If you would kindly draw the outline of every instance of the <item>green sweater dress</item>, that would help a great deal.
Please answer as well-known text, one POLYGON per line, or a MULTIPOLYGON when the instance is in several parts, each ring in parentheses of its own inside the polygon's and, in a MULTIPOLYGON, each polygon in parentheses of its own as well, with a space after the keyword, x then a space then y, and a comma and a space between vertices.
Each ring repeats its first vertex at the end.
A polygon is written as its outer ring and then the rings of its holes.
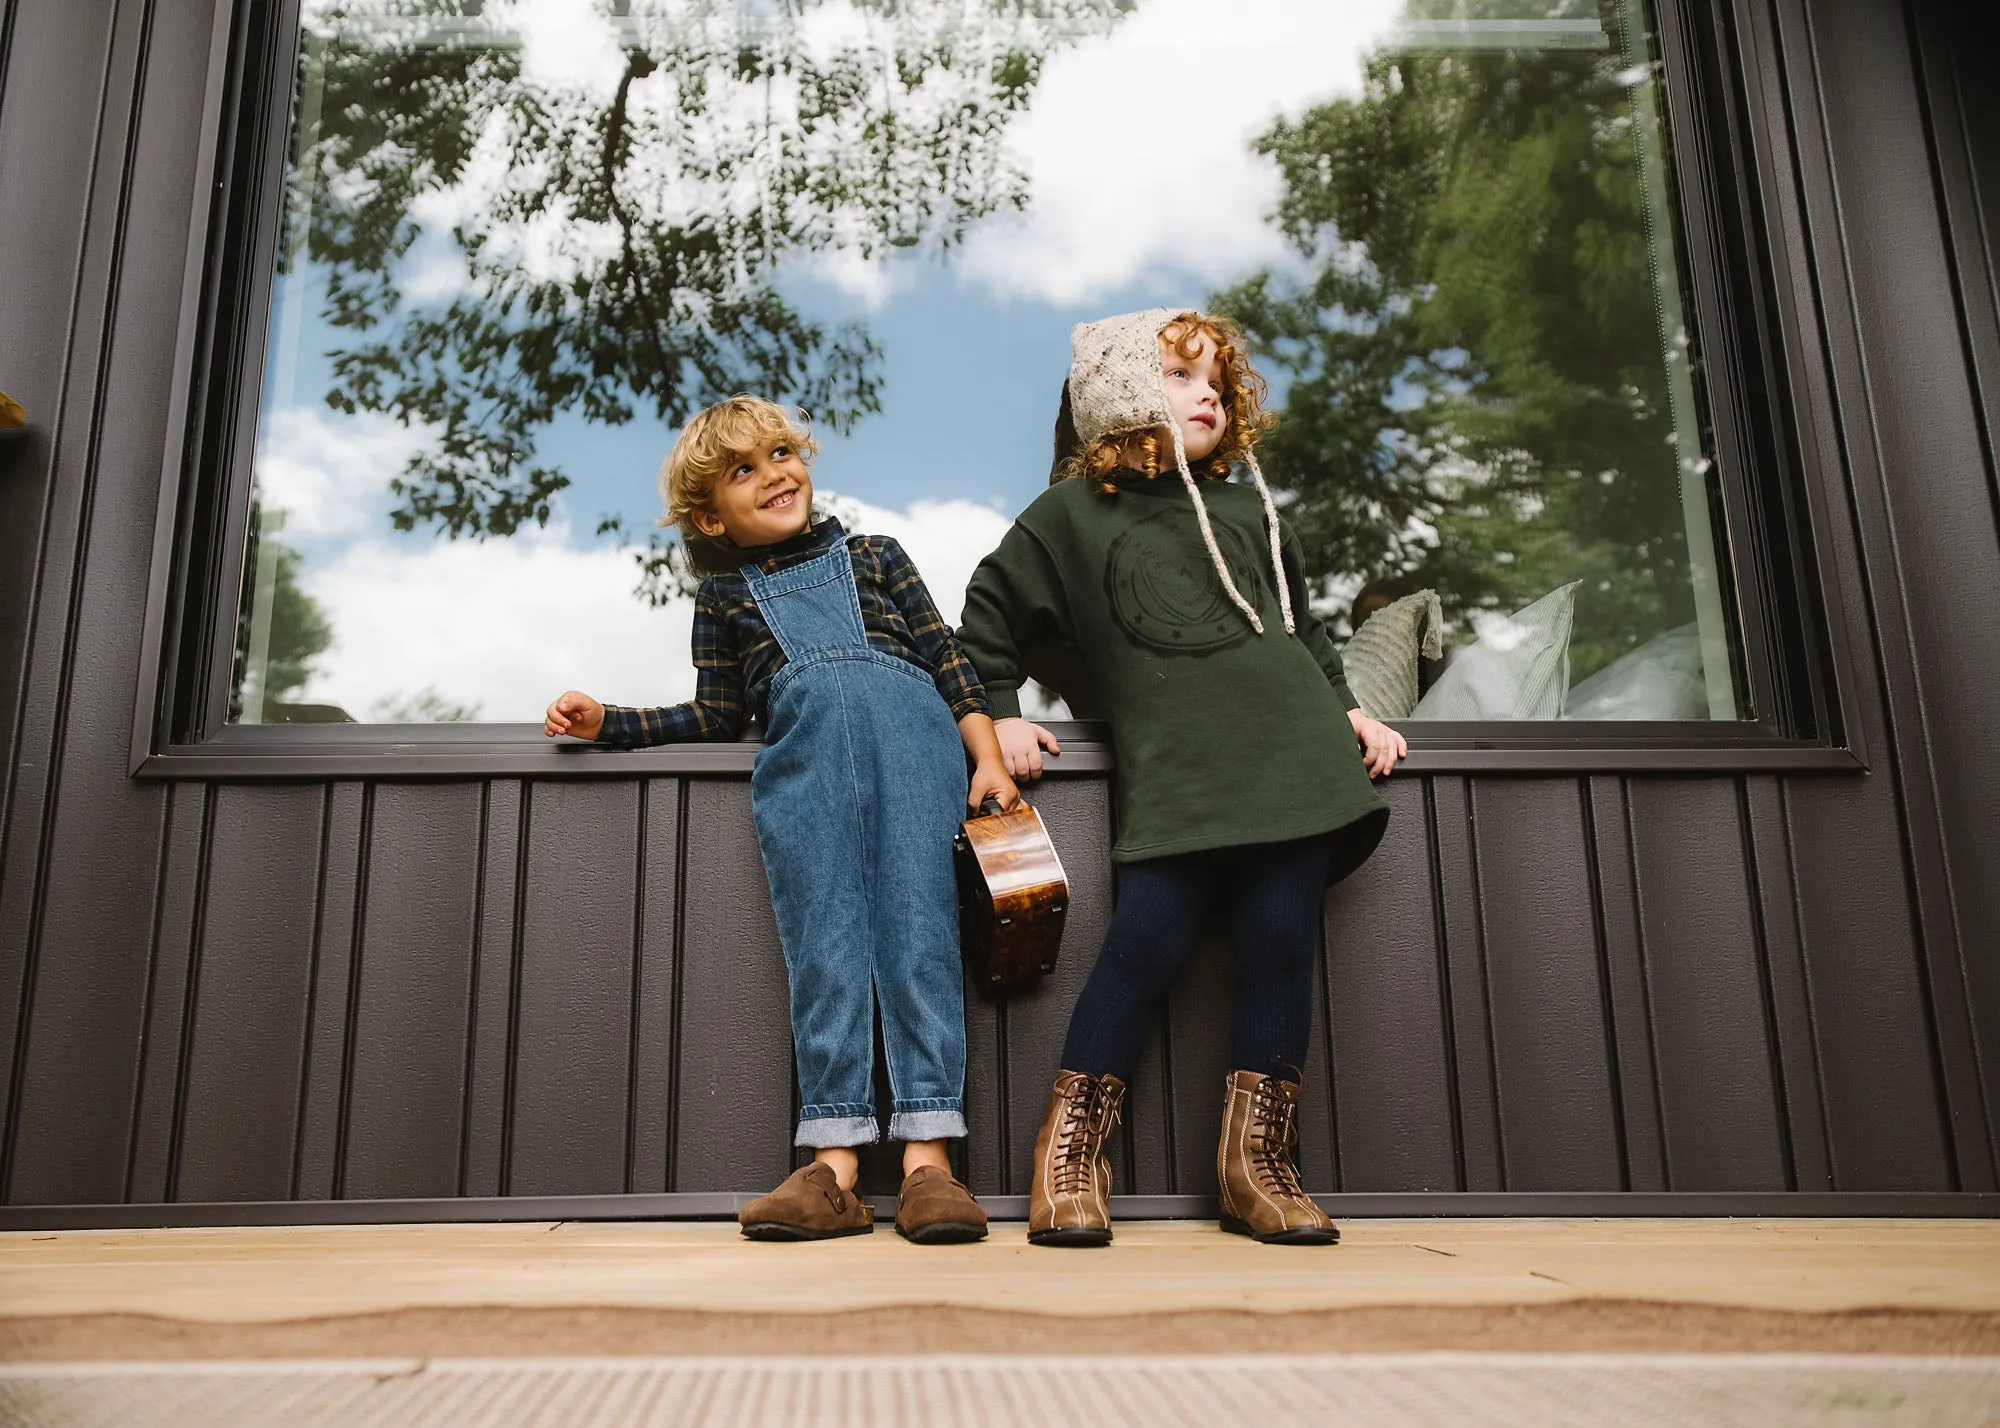
POLYGON ((1062 480, 1036 499, 974 573, 967 591, 960 640, 984 682, 995 719, 1020 715, 1018 689, 1031 668, 1080 666, 1111 727, 1118 768, 1119 863, 1222 847, 1289 840, 1341 830, 1333 862, 1335 879, 1357 868, 1379 842, 1389 811, 1370 785, 1346 711, 1356 707, 1332 641, 1307 605, 1297 537, 1281 523, 1283 558, 1298 633, 1286 635, 1272 574, 1264 509, 1252 488, 1204 480, 1201 489, 1216 539, 1239 590, 1258 610, 1266 632, 1260 636, 1227 597, 1205 547, 1185 487, 1172 471, 1152 479, 1128 470, 1112 495, 1088 480, 1062 480))

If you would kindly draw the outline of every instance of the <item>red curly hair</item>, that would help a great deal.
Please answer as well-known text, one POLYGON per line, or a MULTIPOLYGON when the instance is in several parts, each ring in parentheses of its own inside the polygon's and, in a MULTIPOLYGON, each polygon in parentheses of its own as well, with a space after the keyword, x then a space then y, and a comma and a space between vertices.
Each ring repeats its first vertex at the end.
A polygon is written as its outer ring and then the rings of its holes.
MULTIPOLYGON (((1185 311, 1168 320, 1158 335, 1167 349, 1189 361, 1201 355, 1205 341, 1215 345, 1225 423, 1220 442, 1197 473, 1215 480, 1226 479, 1234 462, 1242 458, 1276 423, 1276 416, 1265 409, 1268 385, 1250 364, 1247 341, 1237 323, 1224 316, 1185 311)), ((1158 427, 1143 432, 1110 434, 1080 448, 1069 418, 1067 386, 1057 428, 1057 456, 1050 483, 1066 479, 1091 479, 1106 493, 1116 492, 1115 471, 1134 466, 1150 479, 1163 470, 1158 427)))

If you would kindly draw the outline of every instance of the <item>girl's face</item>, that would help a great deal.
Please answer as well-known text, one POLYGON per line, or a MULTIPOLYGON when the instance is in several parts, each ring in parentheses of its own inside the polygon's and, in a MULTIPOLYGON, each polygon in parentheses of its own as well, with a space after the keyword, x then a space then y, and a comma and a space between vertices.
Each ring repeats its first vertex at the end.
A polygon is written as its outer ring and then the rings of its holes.
POLYGON ((725 535, 741 547, 774 545, 801 533, 809 526, 813 486, 805 460, 783 437, 749 452, 735 454, 729 467, 717 478, 707 509, 691 513, 695 526, 709 536, 725 535))
MULTIPOLYGON (((1220 384, 1222 376, 1214 339, 1197 331, 1189 345, 1195 346, 1196 356, 1184 357, 1164 336, 1161 340, 1164 383, 1170 412, 1179 430, 1190 462, 1201 461, 1218 447, 1226 430, 1227 414, 1223 405, 1220 384)), ((1162 435, 1170 441, 1172 435, 1163 431, 1162 435)))

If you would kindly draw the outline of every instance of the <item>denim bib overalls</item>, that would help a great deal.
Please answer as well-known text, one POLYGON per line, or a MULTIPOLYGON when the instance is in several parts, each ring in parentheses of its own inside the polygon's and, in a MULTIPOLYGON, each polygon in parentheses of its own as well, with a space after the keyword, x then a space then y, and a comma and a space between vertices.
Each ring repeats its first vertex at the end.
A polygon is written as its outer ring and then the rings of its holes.
POLYGON ((965 1047, 963 993, 951 849, 968 784, 962 744, 949 708, 927 672, 914 663, 871 647, 865 635, 849 550, 843 540, 818 557, 768 575, 747 564, 740 571, 787 660, 770 682, 765 737, 751 780, 753 813, 786 963, 801 1110, 795 1145, 846 1147, 878 1140, 873 1077, 874 1011, 878 1001, 893 1104, 889 1136, 908 1141, 962 1136, 965 1047))

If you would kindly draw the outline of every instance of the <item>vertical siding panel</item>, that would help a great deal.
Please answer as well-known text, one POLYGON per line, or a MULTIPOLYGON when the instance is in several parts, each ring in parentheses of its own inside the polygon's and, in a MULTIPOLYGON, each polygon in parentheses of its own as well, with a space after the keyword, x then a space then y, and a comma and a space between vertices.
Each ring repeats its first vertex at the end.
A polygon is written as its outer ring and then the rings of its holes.
POLYGON ((344 1129, 344 1086, 350 1051, 350 995, 363 884, 362 857, 368 834, 366 822, 371 796, 364 784, 342 781, 328 790, 320 879, 320 902, 314 936, 312 987, 301 1093, 293 1195, 304 1200, 328 1200, 336 1197, 339 1172, 338 1160, 344 1129))
MULTIPOLYGON (((977 1197, 1011 1192, 1002 1181, 1006 1173, 1004 1107, 1007 1078, 1002 1043, 1003 1003, 981 996, 968 980, 966 1003, 967 1068, 966 1105, 968 1135, 962 1149, 964 1181, 977 1197)), ((1068 955, 1067 938, 1063 955, 1068 955)))
POLYGON ((1384 840, 1370 861, 1331 893, 1324 919, 1331 1022, 1343 1189, 1350 1191, 1447 1191, 1457 1188, 1449 1049, 1446 1042, 1435 911, 1427 872, 1429 839, 1422 785, 1416 778, 1390 778, 1381 787, 1393 810, 1384 840))
POLYGON ((1215 1167, 1229 1057, 1233 984, 1227 921, 1212 907, 1205 915, 1192 959, 1169 993, 1167 1022, 1170 1056, 1166 1068, 1171 1101, 1174 1172, 1180 1194, 1217 1195, 1215 1167))
POLYGON ((1628 1189, 1655 1192, 1667 1190, 1667 1157, 1659 1100, 1659 1081, 1652 1015, 1645 979, 1646 955, 1643 943, 1625 782, 1617 777, 1590 778, 1587 787, 1601 922, 1603 974, 1616 1054, 1628 1189))
POLYGON ((509 1033, 514 1013, 515 956, 518 944, 520 852, 524 836, 523 785, 519 780, 503 779, 486 784, 481 841, 481 878, 472 1003, 468 1014, 465 1124, 460 1193, 469 1196, 496 1196, 502 1193, 508 1090, 511 1080, 509 1033))
POLYGON ((423 1198, 452 1196, 458 1189, 465 1086, 467 1017, 475 958, 482 790, 478 784, 384 783, 375 789, 368 845, 367 903, 360 944, 352 1068, 344 1112, 348 1128, 338 1185, 342 1198, 423 1198))
MULTIPOLYGON (((135 784, 127 774, 143 634, 142 608, 172 385, 172 358, 194 167, 201 160, 198 124, 152 121, 204 89, 211 31, 203 16, 152 5, 38 7, 16 18, 15 42, 63 64, 37 76, 58 91, 36 110, 36 133, 7 150, 8 184, 20 162, 33 182, 52 171, 62 195, 26 209, 31 228, 47 210, 64 230, 78 192, 88 190, 87 221, 50 272, 44 239, 6 253, 8 312, 55 299, 70 327, 67 347, 33 348, 6 370, 33 369, 52 433, 31 626, 22 645, 26 667, 7 671, 22 719, 10 748, 10 824, 40 868, 17 885, 31 909, 26 1045, 13 1045, 18 1023, 4 1033, 18 1069, 6 1193, 19 1200, 116 1201, 127 1185, 161 846, 168 800, 164 788, 135 784), (48 171, 45 150, 75 155, 94 141, 97 150, 82 166, 48 171), (113 23, 108 55, 98 38, 106 13, 113 23)), ((0 944, 17 934, 13 878, 0 891, 0 944)))
POLYGON ((1313 1006, 1308 1056, 1301 1084, 1297 1154, 1302 1184, 1311 1193, 1336 1193, 1344 1188, 1340 1154, 1341 1130, 1335 1098, 1333 1067, 1340 1051, 1329 1030, 1328 1014, 1330 1010, 1328 952, 1323 934, 1321 948, 1314 967, 1313 1006))
POLYGON ((1428 780, 1434 855, 1433 890, 1443 945, 1441 963, 1448 988, 1447 1002, 1452 1030, 1453 1083, 1459 1100, 1457 1120, 1464 1190, 1493 1193, 1508 1188, 1500 1128, 1483 919, 1479 895, 1470 786, 1466 779, 1441 778, 1428 780))
MULTIPOLYGON (((93 424, 113 323, 107 310, 119 283, 117 229, 136 68, 143 68, 144 20, 139 8, 95 0, 71 5, 44 3, 16 16, 0 185, 0 249, 9 271, 0 308, 0 358, 10 387, 45 432, 15 470, 0 475, 0 617, 20 609, 21 623, 0 618, 0 676, 8 683, 0 704, 9 759, 0 799, 0 1063, 1 1197, 19 1201, 116 1199, 125 1183, 129 1124, 120 1134, 105 1114, 129 1115, 131 1085, 96 1087, 109 1103, 79 1104, 75 1073, 97 1082, 96 1048, 138 1042, 137 1012, 109 1043, 82 1041, 65 1057, 33 1023, 44 1015, 42 976, 58 1000, 55 1036, 89 1035, 63 1002, 96 999, 101 1019, 118 980, 92 981, 100 950, 86 941, 78 968, 65 966, 66 944, 47 945, 37 924, 106 889, 123 902, 134 851, 103 835, 132 818, 136 801, 152 805, 140 823, 164 816, 164 798, 124 787, 123 766, 62 786, 85 751, 67 747, 74 730, 96 724, 99 760, 111 726, 129 718, 130 698, 99 709, 63 685, 76 633, 71 624, 97 476, 93 424), (56 846, 62 802, 86 811, 100 794, 111 801, 56 846), (37 480, 24 468, 43 462, 37 480)), ((130 684, 129 666, 110 673, 130 684)), ((104 694, 97 678, 86 693, 104 694)))
POLYGON ((312 972, 325 790, 319 785, 253 786, 222 785, 216 788, 203 919, 199 937, 180 1152, 171 1196, 190 1201, 286 1199, 292 1192, 299 1091, 312 972))
POLYGON ((165 848, 154 933, 152 982, 149 992, 133 1147, 125 1200, 136 1203, 159 1203, 167 1198, 189 973, 202 864, 208 796, 207 785, 186 782, 170 789, 165 848))
POLYGON ((1037 986, 1008 999, 1006 1015, 1008 1070, 1007 1122, 1009 1142, 1008 1180, 1014 1194, 1026 1194, 1031 1183, 1033 1146, 1059 1063, 1070 1014, 1097 955, 1110 915, 1112 895, 1107 853, 1112 841, 1108 782, 1076 779, 1050 779, 1032 792, 1071 883, 1071 903, 1057 969, 1037 986))
POLYGON ((1572 781, 1492 778, 1473 782, 1474 840, 1487 955, 1499 1107, 1505 1150, 1507 1190, 1616 1190, 1622 1186, 1617 1117, 1602 1004, 1593 909, 1579 795, 1572 781))
POLYGON ((689 779, 687 789, 687 855, 683 902, 684 952, 681 976, 673 1191, 766 1191, 786 1174, 793 1163, 794 1097, 787 979, 745 781, 689 779))
MULTIPOLYGON (((1126 1112, 1116 1168, 1120 1193, 1163 1195, 1181 1193, 1173 1149, 1166 1032, 1164 1018, 1149 1036, 1126 1095, 1126 1112)), ((1093 964, 1102 939, 1102 933, 1086 950, 1085 957, 1093 964)), ((1190 1193, 1201 1191, 1198 1184, 1190 1193)))
POLYGON ((1774 777, 1747 778, 1746 791, 1768 973, 1785 1093, 1784 1104, 1797 1190, 1823 1192, 1833 1189, 1824 1104, 1801 942, 1794 873, 1786 831, 1781 784, 1774 777))
POLYGON ((634 1193, 659 1193, 667 1188, 675 1048, 674 993, 679 955, 677 937, 680 891, 682 780, 653 778, 644 784, 646 832, 639 898, 639 954, 635 969, 629 1141, 630 1153, 626 1189, 634 1193))
MULTIPOLYGON (((1924 1030, 1913 1046, 1928 1044, 1950 1159, 1941 1188, 1994 1190, 1996 1115, 1978 1066, 1973 1008, 2000 1015, 2000 982, 1989 970, 2000 935, 2000 879, 1992 874, 1993 787, 2000 778, 2000 739, 1992 713, 2000 678, 2000 641, 1990 637, 1995 590, 2000 590, 2000 540, 1978 405, 1963 343, 1965 318, 1951 268, 1934 131, 1927 131, 1907 5, 1806 6, 1816 77, 1827 93, 1868 97, 1820 106, 1835 208, 1830 281, 1849 283, 1847 325, 1830 324, 1853 502, 1895 756, 1888 770, 1901 801, 1899 836, 1916 931, 1924 1030)), ((1885 1102, 1915 1097, 1915 1082, 1882 1088, 1885 1102)), ((1907 1164, 1879 1168, 1898 1180, 1916 1169, 1907 1164)))
POLYGON ((1946 1190, 1956 1188, 1905 865, 1889 788, 1883 781, 1799 778, 1783 781, 1805 965, 1818 1044, 1835 1190, 1946 1190))
POLYGON ((8 1197, 17 1202, 103 1202, 121 1199, 126 1186, 137 1093, 166 800, 164 789, 101 789, 106 801, 121 814, 106 827, 95 773, 68 783, 45 865, 46 889, 35 946, 8 1197))
POLYGON ((625 1179, 637 842, 641 828, 640 784, 632 781, 543 782, 533 785, 526 806, 529 826, 521 917, 519 988, 513 1049, 514 1082, 506 1192, 513 1195, 618 1193, 625 1179))
POLYGON ((39 855, 39 826, 53 748, 52 701, 34 696, 58 688, 49 654, 60 647, 73 533, 69 528, 80 454, 87 450, 91 376, 107 330, 109 211, 120 179, 113 164, 92 183, 95 154, 116 154, 126 134, 118 71, 129 64, 130 36, 138 12, 109 0, 8 0, 12 33, 0 134, 0 252, 6 255, 8 279, 0 299, 0 370, 7 373, 6 390, 23 404, 41 435, 13 434, 0 481, 0 749, 13 756, 0 778, 0 829, 13 828, 0 881, 0 1076, 11 1076, 16 1023, 12 1015, 39 855))
POLYGON ((1634 860, 1658 1063, 1670 1189, 1689 1191, 1782 1191, 1788 1186, 1770 1041, 1736 788, 1731 780, 1633 780, 1628 787, 1634 860))

